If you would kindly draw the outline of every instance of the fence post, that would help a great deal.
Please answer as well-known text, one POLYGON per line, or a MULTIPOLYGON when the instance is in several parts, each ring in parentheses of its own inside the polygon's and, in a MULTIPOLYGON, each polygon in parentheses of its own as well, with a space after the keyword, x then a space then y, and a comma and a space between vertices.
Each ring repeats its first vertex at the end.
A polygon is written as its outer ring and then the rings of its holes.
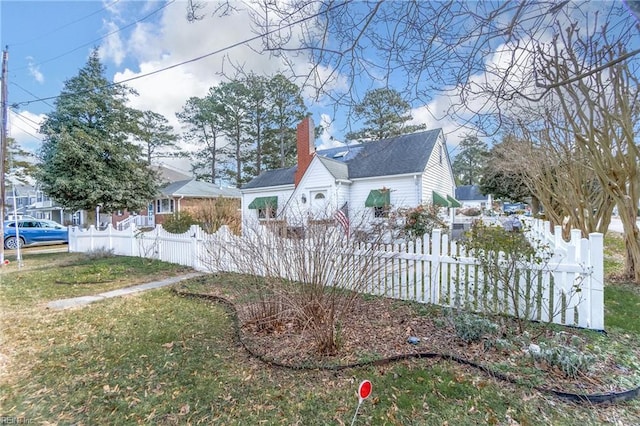
POLYGON ((110 251, 114 249, 113 244, 113 238, 112 240, 113 234, 113 228, 111 223, 110 222, 107 226, 107 230, 108 244, 107 250, 110 251))
POLYGON ((94 239, 95 229, 94 225, 90 225, 89 230, 89 236, 90 246, 89 244, 90 251, 93 251, 94 249, 94 239))
POLYGON ((125 231, 129 233, 129 242, 130 240, 129 248, 130 252, 129 254, 130 256, 141 257, 140 251, 137 244, 136 232, 137 232, 135 224, 132 223, 129 227, 124 230, 125 231))
POLYGON ((604 330, 604 278, 603 255, 603 234, 599 233, 589 233, 589 264, 592 268, 592 273, 589 280, 590 303, 591 301, 589 324, 587 324, 587 328, 598 330, 604 330))
POLYGON ((440 274, 441 260, 440 256, 441 238, 441 229, 434 229, 431 238, 431 253, 432 257, 431 270, 431 302, 435 304, 440 304, 440 289, 441 291, 440 274))
POLYGON ((191 239, 191 243, 190 245, 191 249, 192 261, 192 267, 197 270, 200 270, 200 254, 198 249, 202 231, 200 226, 194 224, 190 226, 189 234, 191 239))

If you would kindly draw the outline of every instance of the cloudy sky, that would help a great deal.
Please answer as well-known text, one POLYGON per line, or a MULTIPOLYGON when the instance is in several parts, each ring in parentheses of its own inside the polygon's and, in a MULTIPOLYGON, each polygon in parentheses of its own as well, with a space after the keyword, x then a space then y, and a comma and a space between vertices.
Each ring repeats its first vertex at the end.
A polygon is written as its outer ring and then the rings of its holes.
MULTIPOLYGON (((131 98, 131 105, 140 109, 149 109, 164 115, 179 129, 175 114, 189 97, 204 95, 210 87, 224 79, 223 73, 233 73, 233 63, 258 73, 271 74, 283 68, 281 61, 258 53, 260 41, 244 42, 256 35, 250 28, 247 13, 239 13, 220 19, 211 17, 215 4, 210 2, 202 12, 208 18, 192 23, 186 20, 186 1, 165 1, 108 0, 102 1, 23 1, 4 0, 0 3, 1 35, 2 46, 8 45, 9 59, 8 89, 11 108, 9 120, 9 133, 27 149, 35 150, 39 145, 38 125, 51 109, 66 80, 76 75, 94 46, 98 46, 109 79, 126 82, 140 94, 131 98), (164 68, 192 60, 194 61, 169 69, 164 68)), ((308 92, 306 100, 316 122, 325 124, 327 130, 317 141, 318 145, 332 144, 332 140, 341 140, 348 129, 342 114, 337 114, 327 100, 314 101, 308 92)), ((425 123, 428 128, 444 127, 450 146, 456 146, 463 131, 455 123, 434 119, 424 106, 416 106, 414 121, 425 123)), ((296 66, 302 69, 309 66, 305 58, 299 57, 296 66)), ((433 106, 447 102, 446 97, 434 100, 433 106)))
MULTIPOLYGON (((186 19, 187 5, 186 0, 149 0, 57 1, 1 0, 0 5, 1 45, 8 46, 9 58, 8 89, 10 106, 9 133, 27 149, 36 151, 42 138, 38 133, 39 124, 53 107, 55 96, 59 94, 66 80, 74 76, 86 62, 89 53, 94 47, 98 47, 109 78, 117 82, 125 81, 140 94, 131 98, 131 106, 144 110, 148 109, 163 114, 179 131, 180 125, 175 116, 190 96, 205 96, 209 88, 233 73, 233 65, 241 65, 245 70, 268 75, 283 69, 282 60, 259 53, 260 40, 248 41, 257 35, 251 28, 248 14, 242 11, 222 18, 213 17, 216 2, 205 2, 206 8, 199 12, 207 18, 191 23, 186 19)), ((456 146, 468 130, 463 127, 465 120, 473 120, 473 114, 460 114, 456 123, 439 112, 446 111, 451 101, 446 92, 434 95, 428 105, 414 105, 414 122, 426 124, 427 128, 443 128, 450 150, 455 153, 456 146)), ((326 146, 342 140, 350 125, 342 111, 336 111, 327 99, 314 100, 310 93, 305 93, 306 101, 315 121, 326 125, 326 131, 317 139, 317 145, 326 146)), ((486 64, 508 63, 508 58, 495 53, 483 59, 486 64)), ((293 67, 301 71, 308 69, 310 65, 303 55, 293 59, 293 67)), ((482 83, 497 77, 479 73, 470 78, 482 83)), ((339 89, 344 82, 339 75, 334 83, 339 89)), ((231 1, 241 9, 245 3, 231 1)), ((330 69, 320 70, 329 74, 330 69)))

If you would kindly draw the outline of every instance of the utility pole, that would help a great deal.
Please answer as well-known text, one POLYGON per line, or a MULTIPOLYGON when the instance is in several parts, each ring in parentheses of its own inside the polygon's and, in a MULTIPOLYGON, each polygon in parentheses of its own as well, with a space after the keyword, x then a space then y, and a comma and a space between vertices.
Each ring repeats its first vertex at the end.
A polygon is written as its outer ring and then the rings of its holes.
POLYGON ((2 86, 0 94, 1 117, 0 130, 0 217, 0 232, 3 236, 0 242, 0 267, 4 266, 5 259, 4 252, 4 229, 5 207, 5 169, 7 153, 7 148, 8 126, 7 122, 8 112, 8 89, 7 91, 8 82, 7 78, 8 72, 8 46, 6 46, 2 55, 2 86))

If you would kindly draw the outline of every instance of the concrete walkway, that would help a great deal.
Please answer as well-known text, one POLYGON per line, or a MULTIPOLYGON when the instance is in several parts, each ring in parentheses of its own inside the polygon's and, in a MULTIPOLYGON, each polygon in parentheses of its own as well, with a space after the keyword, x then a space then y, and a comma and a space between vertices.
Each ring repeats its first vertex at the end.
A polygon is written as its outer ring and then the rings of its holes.
POLYGON ((168 278, 160 281, 156 281, 147 283, 100 293, 96 295, 78 297, 53 301, 47 304, 47 308, 57 310, 62 310, 77 307, 81 307, 100 300, 132 294, 152 289, 163 287, 177 283, 181 281, 197 277, 205 274, 196 272, 194 273, 168 278))

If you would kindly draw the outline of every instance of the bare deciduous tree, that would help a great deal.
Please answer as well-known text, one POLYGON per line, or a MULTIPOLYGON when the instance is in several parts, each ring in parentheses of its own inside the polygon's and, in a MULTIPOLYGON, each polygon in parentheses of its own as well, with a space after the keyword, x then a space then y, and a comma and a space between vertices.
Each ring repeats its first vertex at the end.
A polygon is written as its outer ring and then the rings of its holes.
POLYGON ((635 140, 640 118, 640 83, 635 69, 627 62, 619 62, 612 66, 603 67, 615 59, 629 54, 624 39, 610 37, 607 25, 600 26, 596 21, 592 27, 582 28, 575 24, 558 31, 558 35, 546 49, 540 49, 538 56, 538 71, 552 89, 557 99, 562 118, 555 126, 565 129, 574 139, 576 150, 584 159, 598 181, 600 190, 615 203, 624 227, 624 236, 627 253, 625 275, 640 284, 640 232, 636 223, 640 190, 638 185, 640 152, 635 140), (598 70, 585 78, 575 78, 587 70, 598 70), (558 87, 557 81, 571 81, 558 87))
MULTIPOLYGON (((244 3, 242 11, 235 3, 222 1, 213 12, 220 17, 230 13, 249 13, 254 31, 263 36, 262 51, 276 56, 289 66, 289 77, 303 79, 306 87, 314 87, 317 95, 329 96, 337 107, 358 105, 365 90, 382 87, 393 88, 412 104, 428 105, 439 94, 451 95, 450 105, 432 107, 429 112, 436 117, 461 118, 468 123, 468 112, 475 113, 474 125, 487 131, 496 131, 506 102, 516 97, 541 100, 555 88, 589 76, 595 69, 585 69, 572 77, 551 82, 535 79, 534 65, 530 58, 536 55, 539 43, 552 37, 558 28, 578 17, 587 23, 599 14, 615 24, 610 31, 616 34, 626 34, 637 40, 636 20, 620 2, 595 3, 545 0, 531 1, 386 1, 293 0, 286 2, 257 1, 244 3), (309 67, 300 66, 300 55, 308 57, 309 67)), ((598 66, 605 68, 626 61, 640 53, 640 48, 612 56, 598 66)), ((196 0, 188 0, 189 9, 206 3, 196 0)))

